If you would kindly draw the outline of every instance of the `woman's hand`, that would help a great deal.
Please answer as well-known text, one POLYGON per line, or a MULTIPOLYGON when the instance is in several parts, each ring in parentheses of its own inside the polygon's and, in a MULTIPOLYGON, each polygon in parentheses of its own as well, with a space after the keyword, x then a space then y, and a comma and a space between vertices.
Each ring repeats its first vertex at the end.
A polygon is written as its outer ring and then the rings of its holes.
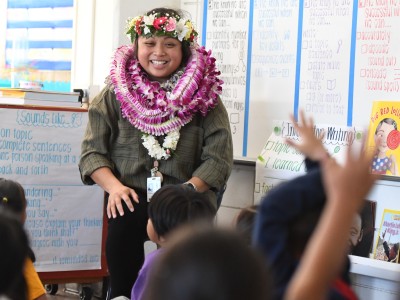
POLYGON ((108 218, 117 218, 117 210, 120 216, 124 216, 124 211, 122 201, 124 201, 131 212, 133 212, 134 208, 131 199, 138 203, 139 203, 138 196, 133 189, 121 184, 114 187, 108 192, 109 194, 107 206, 107 214, 108 218))
POLYGON ((122 201, 124 201, 131 212, 133 212, 134 208, 131 199, 139 204, 139 197, 133 189, 123 185, 114 175, 110 169, 106 167, 103 167, 96 170, 92 173, 91 178, 109 194, 107 206, 107 214, 108 218, 116 218, 118 212, 120 216, 124 216, 122 201))

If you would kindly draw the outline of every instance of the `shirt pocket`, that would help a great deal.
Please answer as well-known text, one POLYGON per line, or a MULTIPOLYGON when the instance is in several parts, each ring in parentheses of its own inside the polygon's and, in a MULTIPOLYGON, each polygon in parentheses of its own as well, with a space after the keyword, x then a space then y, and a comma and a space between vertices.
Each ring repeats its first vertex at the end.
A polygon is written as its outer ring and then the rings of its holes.
POLYGON ((120 121, 118 124, 118 131, 116 134, 113 145, 111 145, 112 152, 112 156, 122 158, 133 160, 137 160, 139 157, 139 149, 141 141, 141 135, 140 131, 136 129, 128 122, 120 121))

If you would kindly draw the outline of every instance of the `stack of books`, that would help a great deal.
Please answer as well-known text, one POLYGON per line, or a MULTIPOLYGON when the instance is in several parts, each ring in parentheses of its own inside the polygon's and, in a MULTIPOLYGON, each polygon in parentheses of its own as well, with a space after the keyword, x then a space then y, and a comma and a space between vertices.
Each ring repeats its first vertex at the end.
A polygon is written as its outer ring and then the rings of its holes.
POLYGON ((32 89, 14 88, 0 88, 0 104, 23 105, 45 106, 66 107, 82 107, 82 95, 78 92, 58 92, 39 90, 32 89))

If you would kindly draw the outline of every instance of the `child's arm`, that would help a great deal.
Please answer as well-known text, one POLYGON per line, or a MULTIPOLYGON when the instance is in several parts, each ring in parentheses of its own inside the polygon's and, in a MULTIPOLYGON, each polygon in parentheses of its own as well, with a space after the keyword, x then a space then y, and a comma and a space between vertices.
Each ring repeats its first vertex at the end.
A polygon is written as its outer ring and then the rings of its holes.
POLYGON ((321 160, 324 184, 328 199, 323 211, 319 222, 308 244, 299 266, 289 285, 285 295, 285 300, 300 299, 325 299, 333 280, 337 278, 343 266, 344 261, 347 254, 347 243, 349 231, 354 214, 361 208, 365 197, 369 191, 377 177, 369 173, 369 169, 372 159, 372 154, 361 151, 357 157, 351 152, 351 147, 349 147, 345 164, 341 166, 332 159, 325 159, 321 160))
POLYGON ((296 131, 301 137, 301 142, 296 142, 289 139, 286 140, 286 143, 304 154, 305 156, 314 161, 320 161, 324 159, 330 157, 323 145, 322 140, 324 136, 316 137, 314 131, 314 124, 312 118, 306 119, 303 111, 300 111, 300 122, 297 124, 292 114, 290 118, 296 131))

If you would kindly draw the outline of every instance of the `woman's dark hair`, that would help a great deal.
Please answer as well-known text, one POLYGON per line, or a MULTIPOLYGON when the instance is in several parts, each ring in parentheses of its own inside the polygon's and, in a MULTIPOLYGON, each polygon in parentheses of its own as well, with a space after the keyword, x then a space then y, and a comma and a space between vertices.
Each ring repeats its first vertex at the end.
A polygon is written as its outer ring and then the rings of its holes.
POLYGON ((166 185, 157 191, 152 197, 148 207, 148 215, 152 222, 154 229, 159 236, 164 236, 174 229, 181 225, 191 222, 198 221, 211 221, 214 219, 216 212, 216 208, 214 207, 206 194, 197 192, 185 185, 166 185))
POLYGON ((12 299, 27 299, 26 283, 23 274, 23 270, 29 249, 28 238, 21 222, 16 215, 9 210, 0 207, 0 239, 1 243, 0 250, 0 295, 4 295, 12 299))
POLYGON ((272 284, 265 262, 260 254, 246 244, 241 236, 236 232, 220 229, 208 229, 193 233, 170 247, 162 254, 149 275, 148 285, 144 293, 144 300, 165 300, 169 299, 180 300, 241 300, 245 299, 258 300, 266 300, 271 299, 270 293, 272 284))
MULTIPOLYGON (((168 15, 175 16, 173 15, 182 17, 180 18, 186 17, 184 16, 188 14, 183 12, 183 10, 176 10, 168 8, 155 8, 145 13, 145 15, 150 15, 155 13, 159 13, 163 15, 170 14, 168 15)), ((180 66, 182 67, 186 66, 187 63, 191 55, 190 45, 187 41, 183 40, 181 43, 182 49, 182 61, 180 66)), ((134 41, 135 46, 134 57, 137 58, 138 44, 138 38, 134 41)))

